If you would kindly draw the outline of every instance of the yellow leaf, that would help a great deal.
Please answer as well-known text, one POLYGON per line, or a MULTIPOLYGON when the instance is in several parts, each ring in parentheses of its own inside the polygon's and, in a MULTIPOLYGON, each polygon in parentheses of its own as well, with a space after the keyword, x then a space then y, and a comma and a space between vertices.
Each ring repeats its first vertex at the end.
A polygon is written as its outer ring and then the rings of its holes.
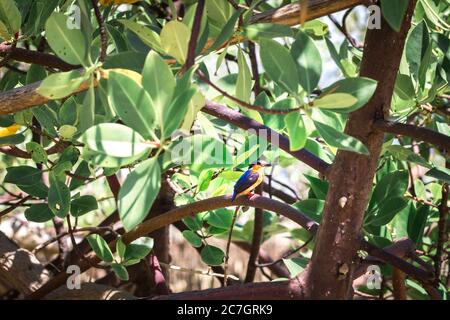
POLYGON ((17 131, 20 127, 20 125, 14 124, 15 125, 10 125, 12 126, 1 128, 0 126, 0 137, 5 137, 10 136, 16 133, 17 131))

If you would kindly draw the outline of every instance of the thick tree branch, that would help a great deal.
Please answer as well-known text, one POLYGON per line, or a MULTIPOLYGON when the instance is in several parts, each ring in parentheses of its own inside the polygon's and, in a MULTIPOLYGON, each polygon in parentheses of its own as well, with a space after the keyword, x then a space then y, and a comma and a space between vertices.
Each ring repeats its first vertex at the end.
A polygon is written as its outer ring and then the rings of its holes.
POLYGON ((439 147, 445 150, 450 150, 450 137, 435 131, 426 128, 408 124, 398 123, 393 122, 385 120, 379 120, 374 123, 374 127, 379 130, 383 132, 390 133, 398 135, 407 136, 415 139, 415 140, 427 142, 439 147))
POLYGON ((72 65, 65 62, 55 55, 50 54, 37 51, 33 51, 21 48, 17 48, 7 43, 0 43, 0 56, 4 57, 8 56, 9 59, 32 64, 36 64, 56 69, 63 71, 67 71, 75 69, 81 67, 79 66, 72 65))

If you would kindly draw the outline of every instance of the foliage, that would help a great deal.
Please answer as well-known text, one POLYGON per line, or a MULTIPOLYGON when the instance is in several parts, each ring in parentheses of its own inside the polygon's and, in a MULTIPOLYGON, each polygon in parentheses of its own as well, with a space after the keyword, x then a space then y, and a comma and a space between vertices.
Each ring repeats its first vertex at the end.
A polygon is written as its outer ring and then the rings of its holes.
MULTIPOLYGON (((1 91, 5 91, 42 80, 36 92, 50 101, 31 109, 0 116, 0 146, 21 150, 30 156, 2 155, 2 188, 27 195, 31 201, 24 212, 28 221, 46 223, 56 217, 81 221, 90 227, 100 211, 117 209, 125 231, 133 230, 146 219, 157 202, 162 185, 168 181, 176 188, 175 202, 177 206, 220 195, 229 194, 241 171, 257 158, 264 158, 277 165, 277 173, 284 172, 306 181, 307 197, 292 205, 319 223, 327 195, 328 183, 312 171, 299 172, 292 155, 265 141, 253 138, 250 133, 201 112, 206 100, 226 105, 288 137, 291 151, 306 150, 330 164, 339 149, 370 156, 368 147, 359 139, 344 133, 349 114, 363 108, 376 92, 377 81, 359 76, 362 52, 344 39, 336 49, 325 20, 314 20, 295 27, 269 23, 253 23, 249 18, 256 10, 266 12, 280 2, 239 1, 240 9, 236 9, 226 0, 207 0, 195 49, 195 65, 186 65, 197 2, 185 1, 184 17, 160 16, 158 2, 170 8, 172 1, 99 1, 108 45, 102 48, 102 29, 96 21, 91 1, 37 1, 1 0, 0 5, 0 38, 20 48, 40 49, 43 42, 49 43, 43 50, 58 57, 70 70, 30 65, 25 75, 6 69, 0 82, 1 91), (111 209, 87 187, 94 182, 108 189, 107 177, 120 177, 121 190, 110 190, 117 196, 111 209), (336 68, 340 74, 331 81, 325 78, 328 68, 336 68), (235 100, 214 89, 202 80, 202 74, 235 100), (73 5, 79 7, 80 21, 71 21, 73 5), (259 75, 255 79, 253 58, 258 61, 259 75), (246 39, 252 40, 257 49, 254 55, 246 39), (102 61, 103 49, 107 58, 102 61)), ((387 134, 364 220, 364 238, 383 247, 406 235, 413 240, 422 254, 419 258, 431 263, 439 236, 435 226, 439 216, 443 186, 450 183, 447 155, 437 147, 411 139, 387 134), (426 168, 426 174, 416 174, 426 168)), ((450 68, 449 7, 447 1, 421 0, 417 5, 390 106, 390 120, 400 123, 409 122, 449 136, 448 116, 450 68)), ((211 238, 226 239, 232 223, 233 210, 224 208, 195 215, 183 220, 186 230, 181 233, 188 243, 199 250, 201 259, 209 266, 223 265, 225 255, 224 249, 211 244, 211 238)), ((86 238, 95 254, 123 280, 129 280, 127 268, 145 258, 153 248, 153 241, 147 237, 126 245, 118 238, 114 249, 97 233, 86 238)), ((301 245, 308 237, 272 213, 264 212, 264 241, 282 233, 301 245)), ((408 1, 381 1, 382 14, 393 30, 400 31, 408 1)), ((233 241, 252 242, 254 224, 253 209, 243 214, 234 227, 233 241)), ((310 246, 284 262, 293 278, 304 269, 310 258, 310 246)), ((409 295, 424 299, 415 282, 407 282, 409 295)))

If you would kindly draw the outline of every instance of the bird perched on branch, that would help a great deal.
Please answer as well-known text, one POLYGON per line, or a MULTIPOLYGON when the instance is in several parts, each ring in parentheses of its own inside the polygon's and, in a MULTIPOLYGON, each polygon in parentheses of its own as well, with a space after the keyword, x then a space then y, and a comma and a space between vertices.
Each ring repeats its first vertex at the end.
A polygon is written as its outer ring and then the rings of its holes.
POLYGON ((250 165, 248 169, 237 181, 234 187, 234 192, 232 198, 232 202, 238 197, 242 195, 246 195, 250 198, 254 195, 252 191, 260 184, 261 184, 264 178, 264 167, 269 165, 258 161, 250 165))

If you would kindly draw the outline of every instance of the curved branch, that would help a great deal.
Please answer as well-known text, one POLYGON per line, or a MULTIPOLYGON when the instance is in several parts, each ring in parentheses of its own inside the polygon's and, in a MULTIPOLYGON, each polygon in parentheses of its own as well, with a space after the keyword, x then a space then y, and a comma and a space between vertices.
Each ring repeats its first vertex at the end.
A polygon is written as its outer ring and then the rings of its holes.
MULTIPOLYGON (((293 207, 282 202, 256 195, 250 199, 246 197, 240 197, 231 203, 231 195, 226 195, 207 199, 175 208, 163 214, 159 215, 147 220, 122 236, 122 240, 127 244, 137 239, 163 227, 189 216, 202 212, 215 210, 221 208, 233 206, 246 206, 263 209, 277 213, 290 219, 314 234, 317 230, 318 224, 293 207)), ((65 283, 69 275, 64 272, 62 272, 49 281, 37 291, 29 295, 26 299, 39 299, 56 289, 65 283)), ((80 270, 83 272, 89 269, 92 265, 96 265, 101 261, 92 251, 88 256, 81 260, 79 264, 80 270)), ((109 245, 112 251, 115 252, 115 241, 111 241, 109 245)))
POLYGON ((378 120, 374 123, 374 127, 379 130, 386 133, 391 133, 399 135, 406 136, 422 141, 430 143, 439 147, 445 150, 450 150, 450 137, 446 135, 437 132, 426 128, 408 124, 398 123, 393 122, 385 120, 378 120))
POLYGON ((291 155, 295 158, 303 162, 319 172, 320 173, 326 176, 330 165, 305 149, 303 149, 296 151, 291 151, 288 138, 278 133, 266 126, 252 119, 247 117, 240 113, 217 103, 210 101, 206 101, 205 105, 202 110, 202 111, 228 122, 244 130, 253 129, 251 133, 257 134, 260 133, 265 132, 267 137, 267 141, 274 143, 280 148, 291 155))
MULTIPOLYGON (((191 215, 206 211, 210 211, 231 206, 245 206, 263 209, 269 211, 282 215, 303 227, 312 234, 316 233, 318 228, 318 224, 295 208, 282 202, 256 195, 249 199, 246 197, 240 197, 231 203, 231 195, 226 195, 207 199, 175 208, 163 214, 154 217, 144 222, 122 236, 123 243, 129 243, 156 230, 180 220, 191 215)), ((433 279, 433 275, 412 265, 398 257, 365 241, 361 241, 361 248, 373 256, 396 267, 432 289, 429 279, 433 279)), ((65 283, 69 275, 64 272, 62 272, 45 284, 38 290, 30 294, 26 299, 39 299, 56 289, 65 283)), ((81 260, 79 264, 80 270, 83 272, 87 270, 93 265, 98 264, 100 260, 92 251, 88 256, 81 260)), ((110 248, 114 253, 116 243, 113 241, 108 244, 110 248)))

